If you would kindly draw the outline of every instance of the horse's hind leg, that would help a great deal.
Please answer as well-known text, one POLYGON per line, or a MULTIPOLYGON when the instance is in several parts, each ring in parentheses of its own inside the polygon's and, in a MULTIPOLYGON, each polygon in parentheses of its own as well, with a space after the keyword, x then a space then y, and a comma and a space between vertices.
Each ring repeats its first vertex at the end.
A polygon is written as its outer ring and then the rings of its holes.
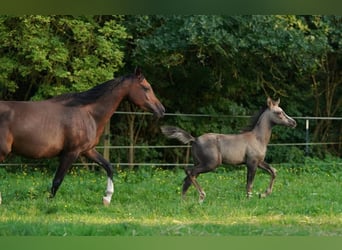
POLYGON ((77 159, 78 155, 77 153, 72 153, 68 152, 70 153, 65 153, 60 156, 60 163, 58 168, 55 174, 52 184, 51 192, 51 196, 49 197, 53 198, 56 194, 56 193, 62 182, 68 170, 73 162, 77 159))
MULTIPOLYGON (((195 187, 199 194, 199 201, 201 204, 204 200, 206 196, 206 194, 198 182, 196 178, 200 175, 198 174, 209 172, 213 170, 215 168, 209 168, 199 164, 194 168, 190 170, 187 171, 187 174, 186 181, 190 180, 191 182, 195 187)), ((184 186, 183 187, 184 189, 184 186)))
POLYGON ((201 204, 204 200, 206 196, 206 194, 199 184, 196 179, 196 176, 190 176, 191 180, 193 184, 196 188, 199 194, 199 201, 201 204))
POLYGON ((185 199, 187 190, 188 190, 192 183, 190 176, 186 173, 187 175, 184 179, 183 183, 182 192, 182 198, 185 199))
POLYGON ((265 162, 262 162, 257 166, 269 173, 271 177, 269 186, 265 192, 266 193, 260 194, 260 198, 264 198, 270 194, 272 193, 272 191, 274 183, 276 176, 276 169, 272 168, 270 165, 265 162))
POLYGON ((189 173, 186 171, 187 176, 184 178, 182 190, 182 198, 185 199, 187 190, 188 190, 192 183, 194 185, 196 189, 199 193, 200 197, 200 202, 204 202, 203 201, 206 195, 205 193, 198 183, 196 179, 199 176, 193 176, 189 173))

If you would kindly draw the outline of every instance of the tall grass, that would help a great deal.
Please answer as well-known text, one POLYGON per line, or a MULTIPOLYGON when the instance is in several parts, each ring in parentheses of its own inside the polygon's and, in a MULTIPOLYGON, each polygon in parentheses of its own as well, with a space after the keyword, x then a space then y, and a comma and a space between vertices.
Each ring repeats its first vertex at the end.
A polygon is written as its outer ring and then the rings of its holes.
POLYGON ((342 173, 342 164, 336 160, 327 163, 314 161, 298 166, 277 166, 278 174, 273 194, 265 199, 259 199, 256 194, 265 190, 269 181, 269 176, 259 171, 256 176, 254 187, 255 195, 250 199, 245 199, 245 168, 219 168, 216 172, 201 175, 198 179, 208 196, 202 205, 198 203, 198 195, 194 188, 190 188, 186 202, 181 200, 181 185, 185 174, 182 169, 166 170, 149 167, 141 167, 135 171, 125 171, 117 169, 115 177, 115 193, 110 207, 104 207, 101 202, 106 184, 106 175, 102 172, 94 172, 81 169, 74 169, 66 177, 55 199, 47 199, 53 173, 36 168, 19 171, 10 171, 0 168, 0 190, 3 202, 0 206, 0 235, 148 235, 342 235, 342 197, 341 193, 342 173))

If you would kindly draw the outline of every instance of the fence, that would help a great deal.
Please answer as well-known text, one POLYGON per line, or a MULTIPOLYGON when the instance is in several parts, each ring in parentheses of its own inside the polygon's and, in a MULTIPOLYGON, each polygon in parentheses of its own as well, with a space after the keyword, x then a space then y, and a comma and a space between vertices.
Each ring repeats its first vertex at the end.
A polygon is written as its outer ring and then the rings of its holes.
MULTIPOLYGON (((292 117, 297 120, 305 120, 305 141, 301 143, 276 143, 278 144, 271 143, 267 145, 271 147, 286 146, 304 146, 306 154, 308 154, 310 150, 310 146, 329 145, 337 145, 342 143, 342 142, 338 141, 332 142, 310 142, 310 121, 317 120, 329 120, 342 121, 342 117, 322 117, 302 116, 292 117)), ((231 118, 235 118, 250 119, 250 116, 242 115, 228 115, 206 114, 195 114, 173 113, 166 113, 165 116, 170 116, 197 117, 208 117, 231 118)), ((149 149, 172 148, 190 148, 190 145, 160 145, 154 146, 136 145, 132 147, 135 149, 149 149)), ((133 164, 137 165, 142 166, 144 165, 163 166, 186 166, 190 164, 186 163, 161 163, 142 162, 133 164)), ((129 112, 119 111, 115 114, 125 115, 129 114, 142 115, 146 115, 146 112, 129 112)), ((108 148, 113 150, 118 149, 129 149, 133 146, 125 146, 109 146, 108 148)), ((124 163, 112 163, 117 164, 124 166, 128 166, 132 163, 124 163)), ((97 148, 105 148, 100 146, 97 148)))
MULTIPOLYGON (((286 146, 305 146, 305 152, 308 153, 310 146, 325 145, 337 145, 342 143, 341 141, 329 142, 310 142, 310 135, 309 131, 310 127, 310 121, 317 120, 327 120, 342 121, 342 117, 293 117, 294 119, 299 120, 305 120, 305 141, 301 143, 290 143, 292 142, 284 143, 271 143, 267 145, 271 147, 286 146)), ((95 148, 103 150, 105 149, 109 150, 124 149, 152 149, 175 148, 184 148, 189 149, 190 145, 139 145, 130 146, 124 145, 116 145, 114 146, 98 146, 95 148)), ((166 113, 165 116, 172 116, 195 117, 203 117, 236 118, 249 119, 251 116, 239 115, 226 115, 204 114, 192 114, 170 113, 166 113)), ((144 166, 148 165, 159 166, 187 166, 191 164, 187 163, 164 163, 142 162, 133 162, 134 165, 144 166)), ((144 112, 132 112, 118 111, 114 114, 119 115, 152 115, 144 112)), ((112 162, 113 165, 128 166, 132 165, 132 163, 124 162, 112 162)), ((6 164, 2 163, 0 166, 4 165, 8 166, 13 165, 34 165, 32 164, 27 164, 23 163, 19 164, 15 163, 11 164, 6 164)), ((75 163, 74 166, 81 165, 93 165, 96 163, 75 163)))

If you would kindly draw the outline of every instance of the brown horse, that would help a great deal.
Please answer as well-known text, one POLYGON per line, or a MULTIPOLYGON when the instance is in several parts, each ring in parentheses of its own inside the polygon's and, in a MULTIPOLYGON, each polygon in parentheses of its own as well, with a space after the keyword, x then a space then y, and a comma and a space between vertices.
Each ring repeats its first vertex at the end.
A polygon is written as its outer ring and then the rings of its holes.
POLYGON ((72 163, 81 155, 93 160, 105 169, 108 177, 106 196, 102 198, 105 205, 109 205, 114 191, 113 176, 113 170, 111 164, 99 153, 95 149, 106 124, 118 107, 121 101, 125 98, 144 110, 153 112, 155 116, 162 117, 165 111, 164 107, 156 97, 150 85, 138 69, 134 74, 117 78, 110 80, 84 92, 61 95, 51 99, 36 102, 32 101, 23 102, 19 101, 0 101, 0 162, 11 152, 31 158, 44 158, 59 157, 59 164, 53 180, 50 197, 54 197, 72 163))
POLYGON ((185 131, 176 127, 168 126, 161 127, 162 132, 169 138, 175 138, 184 143, 192 142, 192 151, 195 167, 186 170, 187 177, 184 180, 182 193, 183 198, 192 183, 199 193, 201 203, 205 197, 205 193, 198 183, 196 179, 200 174, 212 171, 219 165, 224 163, 236 165, 243 164, 247 164, 247 197, 251 197, 252 191, 253 181, 258 167, 269 173, 271 177, 269 186, 264 194, 259 197, 265 197, 271 193, 276 175, 276 170, 264 161, 268 144, 271 136, 271 130, 274 125, 282 125, 292 127, 296 127, 296 121, 287 115, 279 106, 279 101, 274 101, 268 98, 266 107, 262 109, 255 118, 251 128, 239 134, 231 135, 208 133, 196 138, 185 131))

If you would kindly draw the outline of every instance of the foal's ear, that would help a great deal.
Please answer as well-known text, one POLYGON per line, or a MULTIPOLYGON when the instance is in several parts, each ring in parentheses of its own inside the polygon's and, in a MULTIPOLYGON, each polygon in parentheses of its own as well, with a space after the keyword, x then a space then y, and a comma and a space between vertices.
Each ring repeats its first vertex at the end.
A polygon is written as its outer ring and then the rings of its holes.
POLYGON ((269 97, 267 97, 267 104, 268 108, 272 108, 273 106, 273 100, 269 97))
POLYGON ((274 100, 274 105, 279 106, 280 102, 280 98, 278 98, 275 102, 274 100))
POLYGON ((279 97, 276 101, 272 100, 269 96, 267 99, 267 105, 270 109, 271 108, 274 106, 279 106, 280 102, 280 98, 279 97))

